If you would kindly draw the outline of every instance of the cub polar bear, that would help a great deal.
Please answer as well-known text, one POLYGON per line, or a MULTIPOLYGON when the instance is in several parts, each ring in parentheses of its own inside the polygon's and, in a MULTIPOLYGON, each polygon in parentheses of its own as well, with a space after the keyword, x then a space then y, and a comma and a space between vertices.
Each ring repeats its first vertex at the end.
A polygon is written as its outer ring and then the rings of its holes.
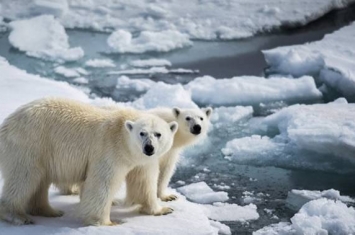
MULTIPOLYGON (((212 110, 211 108, 197 109, 183 109, 175 108, 171 109, 163 108, 159 108, 148 111, 150 113, 156 115, 168 122, 174 121, 178 121, 178 129, 175 135, 173 144, 170 150, 160 158, 159 163, 158 191, 157 196, 163 201, 168 201, 175 200, 177 197, 171 194, 167 194, 166 190, 173 174, 181 151, 185 148, 193 144, 207 133, 209 125, 209 120, 211 116, 212 110)), ((152 177, 143 177, 149 174, 148 169, 140 166, 138 166, 128 173, 126 179, 127 196, 126 194, 125 204, 144 204, 144 195, 135 193, 138 191, 147 191, 146 187, 150 187, 151 183, 146 180, 152 177)), ((115 204, 120 202, 114 201, 115 204)))
MULTIPOLYGON (((168 151, 172 145, 174 135, 179 125, 175 122, 168 123, 157 116, 130 109, 120 109, 116 111, 110 111, 69 100, 52 98, 37 100, 21 107, 12 114, 5 120, 0 129, 0 168, 4 181, 2 196, 0 200, 0 218, 15 224, 26 224, 33 223, 27 214, 51 217, 62 216, 63 212, 54 209, 49 205, 48 196, 48 189, 51 183, 82 184, 81 193, 80 212, 86 225, 114 225, 110 220, 110 210, 114 194, 120 186, 129 171, 137 166, 147 165, 156 166, 159 157, 168 151)), ((171 212, 171 208, 161 208, 156 197, 145 197, 146 210, 156 214, 165 214, 171 212)), ((135 192, 141 194, 145 192, 135 192)))

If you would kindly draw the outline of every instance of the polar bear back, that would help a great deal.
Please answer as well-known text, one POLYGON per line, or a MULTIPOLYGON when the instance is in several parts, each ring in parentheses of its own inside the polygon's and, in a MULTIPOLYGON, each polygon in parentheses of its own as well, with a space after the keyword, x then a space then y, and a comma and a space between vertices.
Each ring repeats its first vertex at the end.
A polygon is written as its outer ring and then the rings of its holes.
MULTIPOLYGON (((21 107, 6 119, 2 125, 0 131, 0 144, 7 144, 6 148, 0 152, 1 167, 3 171, 6 171, 7 167, 13 164, 37 164, 44 167, 38 169, 45 169, 52 178, 53 182, 59 181, 63 182, 81 182, 85 177, 86 169, 95 161, 103 161, 106 155, 111 155, 107 160, 114 161, 113 155, 119 146, 120 154, 120 155, 125 156, 129 155, 126 148, 120 146, 127 146, 128 133, 124 128, 124 121, 128 119, 135 120, 141 115, 138 111, 131 109, 121 109, 115 112, 111 112, 85 104, 71 100, 50 98, 35 101, 21 107), (12 155, 17 154, 18 156, 9 157, 10 153, 12 155)), ((119 158, 119 162, 126 159, 119 158)), ((126 163, 129 164, 129 158, 126 163)))

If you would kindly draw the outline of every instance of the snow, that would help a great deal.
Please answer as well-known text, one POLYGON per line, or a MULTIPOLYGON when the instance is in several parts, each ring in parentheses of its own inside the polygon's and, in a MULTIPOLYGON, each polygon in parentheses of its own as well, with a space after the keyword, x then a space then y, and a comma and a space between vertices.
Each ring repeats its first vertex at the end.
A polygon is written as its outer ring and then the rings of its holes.
POLYGON ((65 77, 71 78, 74 77, 79 77, 80 75, 80 74, 77 70, 64 67, 65 66, 59 66, 54 69, 54 72, 65 77))
POLYGON ((355 200, 347 196, 341 196, 339 191, 334 189, 331 189, 322 191, 300 190, 292 189, 288 194, 286 201, 287 206, 292 209, 298 211, 303 205, 312 200, 318 199, 321 198, 326 198, 334 200, 339 200, 345 203, 350 202, 355 203, 355 200))
POLYGON ((73 82, 74 83, 83 85, 88 84, 88 80, 86 78, 82 77, 78 77, 72 80, 73 82))
POLYGON ((257 207, 253 204, 251 204, 244 206, 240 206, 236 204, 220 203, 215 203, 212 205, 204 205, 204 207, 209 218, 214 220, 221 221, 238 221, 243 222, 251 220, 255 220, 259 218, 259 215, 257 211, 257 207))
POLYGON ((266 227, 253 233, 253 235, 275 234, 286 235, 311 234, 338 234, 340 235, 355 234, 355 209, 344 204, 343 202, 331 200, 324 198, 319 199, 313 200, 305 204, 291 219, 291 224, 284 222, 266 227))
POLYGON ((48 60, 59 62, 71 61, 75 61, 84 56, 84 52, 81 47, 70 48, 68 41, 68 37, 63 26, 51 15, 42 15, 29 19, 21 20, 10 22, 9 24, 12 30, 9 36, 9 41, 12 46, 22 51, 26 52, 26 55, 48 60))
POLYGON ((52 81, 48 79, 44 79, 36 75, 32 75, 9 64, 4 58, 0 57, 0 72, 1 76, 0 83, 0 98, 1 102, 0 117, 0 122, 19 106, 29 102, 46 96, 67 97, 85 102, 89 102, 87 95, 63 82, 52 81))
POLYGON ((42 14, 52 14, 58 17, 59 21, 67 28, 89 28, 102 31, 110 31, 114 29, 122 29, 131 33, 146 31, 153 31, 172 30, 187 34, 191 39, 202 39, 206 40, 243 38, 252 36, 261 32, 268 32, 273 29, 285 26, 295 26, 304 25, 322 16, 332 10, 345 6, 354 1, 350 0, 337 1, 333 0, 301 0, 297 1, 287 0, 266 0, 262 2, 255 0, 245 0, 223 1, 218 0, 202 1, 186 1, 182 2, 178 0, 162 1, 132 0, 127 2, 111 0, 99 1, 58 0, 54 1, 48 0, 33 0, 29 1, 15 0, 2 0, 1 15, 7 18, 16 19, 42 14))
POLYGON ((142 31, 138 37, 133 37, 131 33, 124 30, 117 30, 108 37, 107 42, 112 51, 118 53, 142 53, 154 51, 163 52, 167 52, 172 50, 181 48, 192 45, 192 41, 189 40, 188 36, 177 31, 169 30, 157 32, 146 31, 142 31))
POLYGON ((226 235, 230 235, 232 234, 230 228, 228 226, 217 221, 210 220, 210 222, 211 226, 212 226, 218 229, 219 233, 219 234, 226 235))
POLYGON ((263 51, 266 60, 270 67, 270 72, 275 72, 283 74, 289 74, 295 77, 306 75, 310 75, 315 76, 318 82, 324 84, 340 93, 343 96, 349 100, 354 101, 355 99, 355 50, 353 38, 355 37, 355 23, 353 23, 348 26, 344 27, 339 30, 327 35, 322 40, 303 45, 299 45, 275 48, 271 50, 263 51))
POLYGON ((260 77, 246 76, 238 77, 234 77, 230 79, 218 79, 208 76, 204 76, 195 79, 186 85, 185 86, 186 89, 192 92, 192 99, 197 103, 201 105, 256 105, 263 103, 279 101, 292 102, 318 101, 322 98, 322 94, 316 87, 312 77, 306 76, 296 80, 280 77, 267 79, 260 77), (218 96, 214 95, 218 92, 218 96))
POLYGON ((146 60, 135 60, 130 62, 130 66, 131 65, 135 67, 157 67, 170 66, 172 65, 170 61, 163 59, 148 59, 146 60))
POLYGON ((199 183, 194 183, 181 187, 180 186, 177 190, 185 196, 191 201, 203 204, 207 204, 215 202, 223 202, 228 200, 229 198, 227 193, 222 191, 218 192, 213 191, 205 182, 197 182, 199 183))
POLYGON ((91 59, 85 62, 85 66, 89 67, 98 68, 110 67, 114 67, 116 66, 112 60, 108 59, 91 59))
POLYGON ((355 145, 355 127, 353 115, 355 111, 355 104, 348 104, 341 99, 336 102, 325 104, 303 105, 295 105, 285 108, 274 114, 265 118, 262 125, 266 125, 267 129, 277 129, 283 137, 296 144, 298 148, 320 153, 331 154, 339 157, 343 157, 355 161, 354 155, 355 145))
MULTIPOLYGON (((111 218, 115 221, 120 221, 121 225, 109 227, 84 227, 79 219, 75 215, 79 201, 79 196, 60 196, 54 187, 49 189, 50 194, 49 198, 52 206, 62 210, 66 213, 62 218, 52 218, 34 217, 36 225, 15 227, 4 222, 0 222, 0 234, 64 234, 69 235, 84 234, 150 234, 154 235, 165 234, 167 230, 171 234, 217 234, 220 229, 223 234, 229 229, 216 223, 212 226, 210 221, 205 214, 205 209, 200 205, 195 204, 188 201, 181 194, 178 201, 161 204, 174 208, 174 213, 164 216, 157 216, 141 215, 133 208, 124 208, 112 207, 111 218)), ((4 59, 0 57, 0 72, 2 76, 0 80, 0 98, 1 102, 0 117, 0 123, 12 112, 21 105, 36 99, 50 96, 63 97, 69 98, 96 105, 108 105, 113 100, 105 99, 90 100, 82 91, 72 87, 67 83, 54 81, 30 74, 11 65, 4 59)), ((125 188, 122 188, 116 196, 120 199, 125 195, 125 188)), ((3 181, 0 176, 0 188, 2 188, 3 181)))

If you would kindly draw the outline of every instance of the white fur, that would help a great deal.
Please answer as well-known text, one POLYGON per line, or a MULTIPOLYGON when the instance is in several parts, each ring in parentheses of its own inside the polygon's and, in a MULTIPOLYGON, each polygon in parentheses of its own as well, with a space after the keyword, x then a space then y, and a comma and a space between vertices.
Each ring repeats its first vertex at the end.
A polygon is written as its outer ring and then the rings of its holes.
MULTIPOLYGON (((28 104, 18 109, 5 120, 0 129, 0 168, 4 182, 3 191, 0 203, 0 218, 15 224, 27 224, 32 222, 27 213, 34 215, 53 217, 62 216, 63 212, 53 209, 48 203, 48 189, 51 183, 70 185, 76 184, 81 185, 81 193, 80 212, 86 225, 112 225, 110 218, 110 209, 114 193, 118 190, 129 171, 136 167, 145 165, 148 172, 155 172, 159 157, 167 152, 172 147, 173 137, 177 128, 177 122, 168 123, 154 115, 131 109, 121 109, 113 111, 96 108, 86 104, 62 99, 42 99, 28 104), (147 140, 154 148, 154 154, 147 156, 144 152, 144 147, 147 140), (146 136, 143 139, 139 132, 144 132, 146 136), (156 138, 156 133, 161 133, 161 138, 156 138)), ((156 199, 152 198, 144 203, 146 210, 156 214, 170 212, 170 208, 161 208, 156 199)), ((152 173, 149 180, 156 181, 156 176, 152 173)))

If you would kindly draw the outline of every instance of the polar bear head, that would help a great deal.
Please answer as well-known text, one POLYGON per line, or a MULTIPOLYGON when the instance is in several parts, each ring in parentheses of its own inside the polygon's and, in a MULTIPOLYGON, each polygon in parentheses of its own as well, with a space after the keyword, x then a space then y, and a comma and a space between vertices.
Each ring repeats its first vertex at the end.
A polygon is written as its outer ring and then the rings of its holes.
POLYGON ((208 107, 209 108, 195 109, 182 109, 174 107, 172 111, 178 123, 179 127, 179 132, 182 132, 194 137, 198 137, 203 136, 207 133, 210 122, 210 118, 212 113, 212 109, 208 107))
POLYGON ((130 135, 131 147, 137 150, 145 156, 156 156, 158 157, 164 154, 171 148, 174 138, 174 136, 178 128, 178 123, 174 121, 169 123, 158 117, 153 115, 146 115, 145 117, 132 121, 128 120, 125 122, 125 126, 130 135))

